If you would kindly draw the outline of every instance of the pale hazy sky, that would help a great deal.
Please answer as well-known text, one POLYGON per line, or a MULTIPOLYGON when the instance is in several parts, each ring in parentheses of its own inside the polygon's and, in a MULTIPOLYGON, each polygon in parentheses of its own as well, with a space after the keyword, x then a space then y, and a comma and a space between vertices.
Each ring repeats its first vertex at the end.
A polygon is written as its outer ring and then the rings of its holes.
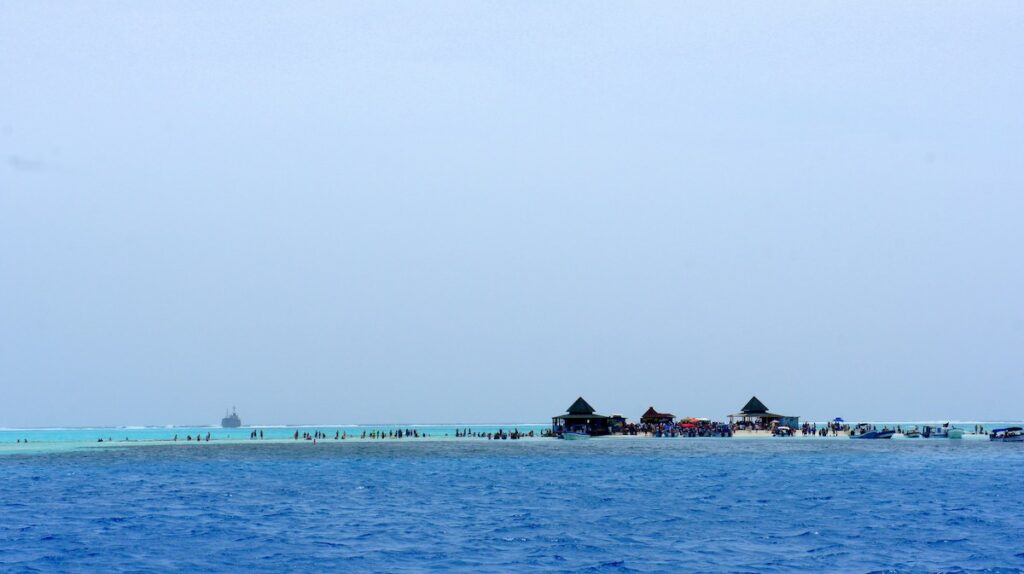
POLYGON ((1005 2, 136 2, 0 2, 0 426, 213 423, 234 403, 247 423, 544 421, 582 394, 600 411, 637 416, 649 405, 681 415, 723 417, 756 393, 771 409, 808 418, 1024 418, 1024 2, 1005 2))

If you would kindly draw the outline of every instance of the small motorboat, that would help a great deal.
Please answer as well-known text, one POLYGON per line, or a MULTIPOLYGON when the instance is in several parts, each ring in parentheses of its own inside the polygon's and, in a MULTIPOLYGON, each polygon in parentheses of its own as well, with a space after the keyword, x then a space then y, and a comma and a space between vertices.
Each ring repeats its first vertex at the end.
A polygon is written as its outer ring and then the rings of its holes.
POLYGON ((794 431, 791 427, 787 426, 778 426, 773 433, 773 436, 784 437, 789 437, 794 436, 794 431))
POLYGON ((921 436, 927 438, 963 439, 962 438, 964 431, 961 429, 950 426, 948 422, 940 426, 925 426, 921 436))
POLYGON ((1024 429, 1021 427, 1007 427, 1009 428, 994 429, 989 436, 990 441, 1003 442, 1024 442, 1024 429))
POLYGON ((566 431, 562 433, 562 438, 566 440, 580 440, 589 439, 590 435, 584 432, 570 431, 566 431))
POLYGON ((876 431, 872 425, 862 423, 853 428, 849 435, 851 439, 891 439, 895 432, 894 430, 886 429, 876 431))
POLYGON ((902 433, 905 438, 921 438, 921 432, 915 427, 907 430, 902 433))

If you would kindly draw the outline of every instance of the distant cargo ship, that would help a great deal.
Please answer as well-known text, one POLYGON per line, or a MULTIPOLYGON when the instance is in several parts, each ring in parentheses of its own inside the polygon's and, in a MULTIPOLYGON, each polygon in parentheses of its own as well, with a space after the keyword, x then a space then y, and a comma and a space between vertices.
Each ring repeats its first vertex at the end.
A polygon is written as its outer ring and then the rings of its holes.
POLYGON ((241 421, 234 407, 232 407, 232 411, 229 416, 226 412, 226 416, 222 419, 222 428, 237 428, 241 426, 241 421))

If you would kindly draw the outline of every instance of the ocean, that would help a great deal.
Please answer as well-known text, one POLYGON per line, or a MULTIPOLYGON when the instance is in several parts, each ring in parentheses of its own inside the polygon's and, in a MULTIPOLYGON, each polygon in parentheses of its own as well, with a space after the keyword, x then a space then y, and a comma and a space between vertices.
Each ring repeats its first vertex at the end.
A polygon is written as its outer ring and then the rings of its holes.
POLYGON ((469 430, 480 433, 511 432, 517 429, 524 433, 532 431, 539 435, 542 430, 551 428, 549 424, 523 423, 487 424, 432 424, 332 425, 273 425, 253 427, 227 428, 208 426, 143 426, 15 429, 0 428, 0 455, 35 450, 63 450, 104 446, 99 441, 119 443, 163 443, 174 442, 174 436, 180 441, 185 441, 187 437, 205 437, 208 433, 213 441, 248 441, 253 430, 263 433, 264 440, 271 441, 277 440, 291 441, 297 431, 300 437, 306 433, 312 434, 318 431, 328 436, 331 441, 335 434, 346 434, 348 438, 359 437, 364 433, 378 432, 386 434, 401 431, 414 430, 421 434, 419 438, 432 440, 453 438, 457 431, 469 430), (28 441, 29 449, 19 445, 18 441, 28 441))
POLYGON ((6 452, 0 460, 0 572, 420 572, 425 571, 512 572, 1024 572, 1024 495, 1021 491, 1024 445, 971 440, 709 439, 611 438, 576 441, 549 439, 490 441, 486 439, 303 441, 108 444, 102 448, 59 448, 6 452))

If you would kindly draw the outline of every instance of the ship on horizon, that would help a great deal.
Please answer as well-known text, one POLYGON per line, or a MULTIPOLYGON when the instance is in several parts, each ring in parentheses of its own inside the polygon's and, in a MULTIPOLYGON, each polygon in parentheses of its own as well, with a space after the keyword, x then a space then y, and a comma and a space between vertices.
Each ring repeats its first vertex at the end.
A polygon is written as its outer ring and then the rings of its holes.
POLYGON ((241 421, 234 407, 232 407, 232 411, 230 415, 226 413, 225 417, 222 420, 222 428, 237 428, 241 426, 241 421))

